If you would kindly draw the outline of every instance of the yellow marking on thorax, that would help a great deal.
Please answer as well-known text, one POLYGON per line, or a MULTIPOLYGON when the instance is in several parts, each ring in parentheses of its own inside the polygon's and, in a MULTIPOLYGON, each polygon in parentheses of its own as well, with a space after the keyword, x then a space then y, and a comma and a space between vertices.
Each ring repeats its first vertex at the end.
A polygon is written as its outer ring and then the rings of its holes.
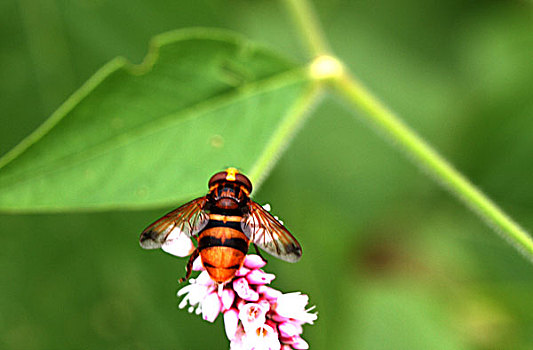
POLYGON ((230 222, 240 222, 242 221, 242 217, 238 216, 231 216, 216 214, 209 214, 209 219, 218 221, 222 221, 225 223, 229 221, 230 222))
POLYGON ((236 174, 239 173, 237 169, 231 167, 226 170, 227 173, 226 178, 227 181, 235 181, 236 179, 236 174))

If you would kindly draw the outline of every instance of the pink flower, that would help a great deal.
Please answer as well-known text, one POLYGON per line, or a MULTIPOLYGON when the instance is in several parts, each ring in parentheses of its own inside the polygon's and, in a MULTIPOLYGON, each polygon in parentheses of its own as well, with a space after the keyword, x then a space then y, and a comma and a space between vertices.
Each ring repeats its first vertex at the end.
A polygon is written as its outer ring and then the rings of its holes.
POLYGON ((254 269, 256 270, 251 270, 246 276, 247 280, 252 284, 269 284, 272 280, 276 279, 274 274, 268 274, 262 271, 263 270, 254 269))
POLYGON ((222 303, 219 296, 215 293, 209 293, 205 298, 202 303, 202 313, 203 319, 209 322, 214 322, 221 310, 222 303))
POLYGON ((235 334, 234 338, 231 339, 230 346, 230 350, 246 350, 248 349, 245 338, 246 338, 246 335, 242 326, 243 325, 239 325, 235 334))
POLYGON ((317 318, 317 313, 309 313, 313 308, 306 310, 305 308, 307 304, 309 299, 307 295, 304 295, 299 292, 294 292, 280 295, 277 299, 277 301, 274 307, 275 312, 280 316, 289 319, 293 319, 302 323, 307 323, 312 324, 317 318))
POLYGON ((280 350, 281 344, 277 334, 273 328, 267 324, 263 324, 247 332, 246 331, 245 340, 246 344, 250 350, 280 350))
POLYGON ((317 318, 317 314, 312 312, 312 308, 306 308, 309 300, 308 296, 299 292, 283 293, 267 285, 274 279, 275 275, 266 273, 260 269, 267 263, 257 255, 247 255, 242 268, 238 272, 233 281, 223 286, 212 281, 198 259, 194 263, 194 269, 202 271, 196 279, 189 279, 190 284, 184 287, 178 292, 178 296, 184 296, 178 307, 183 308, 190 303, 189 312, 195 311, 208 321, 213 322, 222 311, 226 334, 230 340, 230 350, 284 350, 309 349, 309 344, 300 337, 303 330, 302 325, 307 323, 312 324, 317 318))
POLYGON ((298 336, 293 339, 293 343, 291 344, 293 348, 298 350, 301 349, 309 349, 309 346, 307 342, 299 336, 298 336))
POLYGON ((258 255, 254 254, 252 255, 247 255, 245 260, 243 265, 249 269, 259 269, 265 266, 266 262, 258 255))
POLYGON ((218 295, 216 289, 216 285, 210 278, 207 272, 203 271, 198 277, 197 279, 189 279, 190 284, 179 290, 177 294, 179 296, 184 296, 178 307, 181 308, 185 308, 189 304, 190 306, 187 311, 191 312, 196 311, 196 314, 201 314, 205 320, 212 322, 216 319, 221 310, 222 305, 222 301, 218 295))
POLYGON ((244 300, 249 301, 256 301, 259 299, 259 295, 256 291, 251 288, 247 279, 243 277, 236 279, 233 283, 233 287, 238 296, 244 300))
POLYGON ((236 336, 239 325, 238 323, 239 321, 239 313, 238 311, 234 309, 229 309, 231 310, 227 310, 224 314, 224 321, 226 334, 229 340, 232 341, 236 336))
POLYGON ((245 332, 241 326, 236 334, 235 338, 231 341, 230 346, 231 350, 281 350, 281 344, 276 332, 272 327, 266 324, 264 324, 245 332))
POLYGON ((301 324, 294 322, 290 321, 286 321, 279 324, 279 327, 280 335, 285 338, 291 338, 298 335, 302 333, 303 330, 301 324))
POLYGON ((223 311, 229 310, 233 304, 235 299, 235 292, 231 289, 223 289, 222 293, 220 296, 223 308, 223 311))
POLYGON ((247 331, 255 329, 259 326, 263 325, 266 321, 266 314, 269 310, 269 306, 267 302, 267 304, 251 303, 246 304, 241 304, 239 307, 239 318, 241 321, 245 330, 247 331))

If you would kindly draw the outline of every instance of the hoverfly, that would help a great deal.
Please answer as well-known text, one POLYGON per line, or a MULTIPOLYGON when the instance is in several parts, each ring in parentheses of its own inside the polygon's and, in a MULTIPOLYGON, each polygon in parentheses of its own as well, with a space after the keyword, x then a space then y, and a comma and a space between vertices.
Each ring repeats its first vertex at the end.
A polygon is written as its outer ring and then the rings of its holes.
POLYGON ((197 241, 196 247, 193 251, 187 264, 186 275, 180 282, 187 280, 191 274, 194 261, 199 255, 202 263, 212 280, 219 284, 224 284, 232 280, 238 269, 242 266, 250 244, 254 244, 257 252, 259 247, 268 253, 283 260, 290 262, 297 262, 302 254, 301 246, 282 224, 263 207, 250 199, 252 185, 249 179, 234 168, 229 168, 212 176, 208 183, 209 191, 207 195, 193 200, 170 212, 146 228, 140 236, 140 246, 145 249, 154 249, 163 247, 171 239, 179 239, 180 235, 185 235, 197 241))

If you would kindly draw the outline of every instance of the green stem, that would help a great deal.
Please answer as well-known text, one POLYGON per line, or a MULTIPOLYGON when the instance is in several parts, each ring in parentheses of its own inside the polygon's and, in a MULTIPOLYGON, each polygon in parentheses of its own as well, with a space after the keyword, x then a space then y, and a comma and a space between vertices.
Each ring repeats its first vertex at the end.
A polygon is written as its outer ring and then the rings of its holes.
POLYGON ((323 84, 331 83, 336 91, 343 97, 356 109, 363 110, 363 114, 376 129, 383 132, 393 143, 399 145, 415 163, 430 173, 441 184, 466 204, 466 206, 478 214, 491 227, 509 241, 521 252, 533 261, 533 240, 530 235, 507 215, 494 203, 451 165, 428 144, 375 97, 356 79, 346 71, 342 62, 333 56, 328 55, 328 46, 312 8, 306 0, 285 0, 294 22, 300 30, 301 37, 308 45, 312 54, 315 58, 310 66, 309 74, 311 79, 323 84))
POLYGON ((262 154, 249 172, 248 175, 254 186, 254 192, 258 189, 264 179, 268 174, 290 142, 300 128, 313 105, 320 99, 319 97, 322 90, 318 84, 312 84, 308 91, 300 97, 288 112, 276 129, 264 150, 262 154))
POLYGON ((289 12, 300 33, 301 38, 305 41, 312 56, 317 56, 327 54, 330 50, 316 15, 309 3, 305 0, 285 0, 289 12))
POLYGON ((480 215, 482 219, 504 237, 508 239, 515 247, 529 258, 533 260, 533 241, 530 235, 507 215, 494 203, 451 165, 417 134, 405 124, 391 111, 387 108, 357 80, 346 73, 342 73, 332 80, 334 88, 353 106, 364 111, 364 115, 372 125, 382 132, 396 144, 400 145, 415 162, 430 173, 433 177, 453 194, 463 201, 470 209, 480 215))

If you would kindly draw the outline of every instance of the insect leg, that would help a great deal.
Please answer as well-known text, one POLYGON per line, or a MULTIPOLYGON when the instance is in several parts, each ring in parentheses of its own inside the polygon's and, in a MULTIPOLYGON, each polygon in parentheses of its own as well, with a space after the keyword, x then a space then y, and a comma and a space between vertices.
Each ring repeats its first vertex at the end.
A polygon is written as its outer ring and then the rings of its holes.
POLYGON ((267 261, 261 254, 259 249, 255 243, 253 243, 256 253, 266 264, 267 262, 267 261))
POLYGON ((198 249, 195 249, 190 258, 187 264, 186 271, 186 276, 182 278, 179 279, 178 283, 181 283, 188 280, 192 272, 193 263, 199 255, 199 253, 198 249))

